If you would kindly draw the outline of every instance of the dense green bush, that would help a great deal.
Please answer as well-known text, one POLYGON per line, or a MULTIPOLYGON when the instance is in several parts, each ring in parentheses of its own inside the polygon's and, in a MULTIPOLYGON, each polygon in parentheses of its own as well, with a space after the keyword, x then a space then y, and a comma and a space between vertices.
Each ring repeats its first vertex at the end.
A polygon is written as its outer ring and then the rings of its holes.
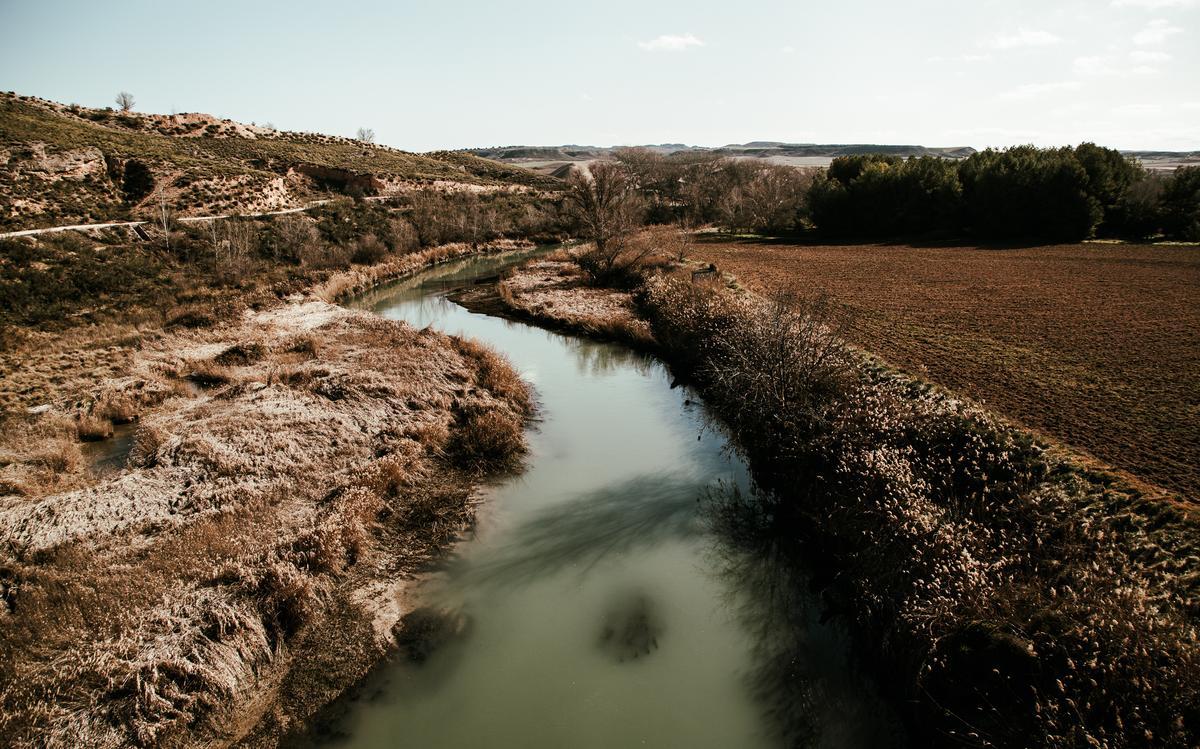
POLYGON ((824 177, 815 180, 808 194, 810 217, 819 228, 835 233, 868 236, 912 235, 951 230, 960 224, 962 193, 954 163, 934 157, 923 157, 906 160, 896 156, 871 154, 842 157, 834 160, 824 177))
POLYGON ((1099 201, 1089 193, 1088 173, 1070 148, 1040 149, 1030 146, 1019 146, 1000 151, 990 149, 974 154, 959 165, 958 173, 962 188, 967 225, 976 236, 991 238, 1031 238, 1070 241, 1088 238, 1104 216, 1099 201))
POLYGON ((1169 235, 1185 240, 1200 240, 1200 167, 1196 166, 1180 167, 1165 185, 1161 194, 1162 220, 1164 228, 1169 235))
POLYGON ((818 229, 828 234, 879 238, 969 234, 979 239, 1077 241, 1096 235, 1139 239, 1160 233, 1179 238, 1200 237, 1199 167, 1184 168, 1168 178, 1154 175, 1116 150, 1085 143, 1075 148, 1044 149, 1028 146, 978 152, 959 163, 927 156, 905 160, 893 155, 875 154, 838 157, 806 193, 808 214, 818 229))
POLYGON ((122 191, 127 201, 131 203, 139 202, 155 188, 155 181, 151 171, 147 165, 137 159, 130 159, 124 163, 122 191))

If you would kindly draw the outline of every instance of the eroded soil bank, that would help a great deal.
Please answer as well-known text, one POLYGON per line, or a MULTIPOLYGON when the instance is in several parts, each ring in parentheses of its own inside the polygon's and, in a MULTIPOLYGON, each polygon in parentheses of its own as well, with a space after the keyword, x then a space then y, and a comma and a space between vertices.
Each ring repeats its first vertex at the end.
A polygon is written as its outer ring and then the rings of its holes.
MULTIPOLYGON (((517 468, 524 449, 523 425, 533 409, 527 389, 505 360, 477 344, 331 304, 339 295, 471 250, 461 248, 409 256, 395 267, 363 269, 312 293, 204 330, 171 329, 140 336, 136 347, 117 347, 121 360, 102 374, 38 383, 45 405, 6 429, 0 471, 0 651, 0 731, 12 746, 272 745, 366 673, 392 643, 406 581, 471 520, 473 491, 483 477, 517 468), (135 425, 125 468, 95 471, 81 453, 78 436, 104 437, 114 421, 135 425)), ((69 361, 69 345, 45 353, 69 361)))

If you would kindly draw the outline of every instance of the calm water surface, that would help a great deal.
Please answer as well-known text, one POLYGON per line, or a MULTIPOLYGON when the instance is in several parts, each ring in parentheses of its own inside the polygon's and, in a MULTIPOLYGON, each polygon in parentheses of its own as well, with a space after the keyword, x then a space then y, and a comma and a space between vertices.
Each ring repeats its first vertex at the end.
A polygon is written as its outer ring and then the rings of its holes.
POLYGON ((720 484, 746 486, 746 467, 726 450, 724 437, 705 427, 703 411, 686 389, 670 387, 671 378, 660 363, 616 345, 595 343, 467 311, 444 298, 444 289, 495 273, 513 257, 456 263, 366 296, 353 304, 390 318, 479 339, 506 354, 536 390, 541 416, 528 433, 531 449, 525 472, 498 485, 481 511, 476 532, 459 546, 447 567, 425 582, 417 594, 423 604, 460 613, 463 630, 419 665, 401 657, 381 668, 319 744, 340 747, 551 748, 582 747, 877 747, 894 745, 891 723, 850 668, 840 636, 816 623, 814 608, 794 594, 799 587, 767 559, 739 555, 715 536, 705 521, 704 494, 720 484))

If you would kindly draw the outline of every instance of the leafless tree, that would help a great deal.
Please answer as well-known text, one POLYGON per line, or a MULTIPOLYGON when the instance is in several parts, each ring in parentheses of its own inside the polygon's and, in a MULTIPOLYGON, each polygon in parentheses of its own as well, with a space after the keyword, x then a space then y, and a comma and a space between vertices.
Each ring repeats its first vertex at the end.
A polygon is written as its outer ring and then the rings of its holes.
POLYGON ((163 233, 166 250, 170 252, 171 213, 164 190, 159 186, 158 193, 158 202, 157 221, 163 233))
POLYGON ((580 257, 580 266, 598 283, 622 274, 645 257, 633 257, 639 253, 626 252, 629 237, 641 223, 643 210, 641 201, 627 171, 622 165, 611 162, 594 162, 590 168, 590 175, 577 170, 572 171, 568 178, 567 200, 578 225, 581 237, 593 243, 593 248, 580 257))
POLYGON ((115 98, 115 102, 123 113, 131 111, 135 103, 133 95, 128 92, 120 91, 115 98))
POLYGON ((233 219, 213 219, 208 222, 209 235, 213 247, 216 270, 220 276, 229 279, 234 279, 245 271, 250 258, 255 236, 251 224, 233 219))
POLYGON ((372 143, 375 138, 375 134, 372 128, 360 127, 357 132, 356 139, 365 143, 372 143))
POLYGON ((605 252, 619 248, 627 237, 640 223, 640 202, 625 169, 618 164, 610 162, 594 162, 590 168, 590 175, 577 170, 572 171, 568 179, 567 200, 580 227, 582 237, 594 243, 598 251, 605 252))

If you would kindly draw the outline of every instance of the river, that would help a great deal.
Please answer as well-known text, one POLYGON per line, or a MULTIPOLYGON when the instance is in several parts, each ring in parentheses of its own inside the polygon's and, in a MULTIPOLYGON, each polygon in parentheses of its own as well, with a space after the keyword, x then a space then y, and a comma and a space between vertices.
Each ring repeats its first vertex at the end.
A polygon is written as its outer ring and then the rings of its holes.
POLYGON ((885 747, 899 744, 895 723, 854 668, 844 639, 834 627, 820 624, 802 585, 770 559, 738 550, 713 529, 708 508, 712 491, 748 485, 747 467, 707 423, 702 406, 687 388, 671 388, 671 376, 657 360, 615 344, 594 342, 468 311, 445 298, 447 290, 491 275, 525 255, 456 262, 370 293, 350 304, 382 316, 477 339, 504 353, 536 391, 540 417, 529 428, 530 453, 524 472, 490 487, 472 534, 460 542, 444 567, 426 576, 415 593, 421 605, 452 613, 460 625, 453 636, 418 663, 400 655, 384 665, 343 705, 344 713, 303 744, 334 747, 505 748, 669 747, 726 749, 768 747, 885 747))

